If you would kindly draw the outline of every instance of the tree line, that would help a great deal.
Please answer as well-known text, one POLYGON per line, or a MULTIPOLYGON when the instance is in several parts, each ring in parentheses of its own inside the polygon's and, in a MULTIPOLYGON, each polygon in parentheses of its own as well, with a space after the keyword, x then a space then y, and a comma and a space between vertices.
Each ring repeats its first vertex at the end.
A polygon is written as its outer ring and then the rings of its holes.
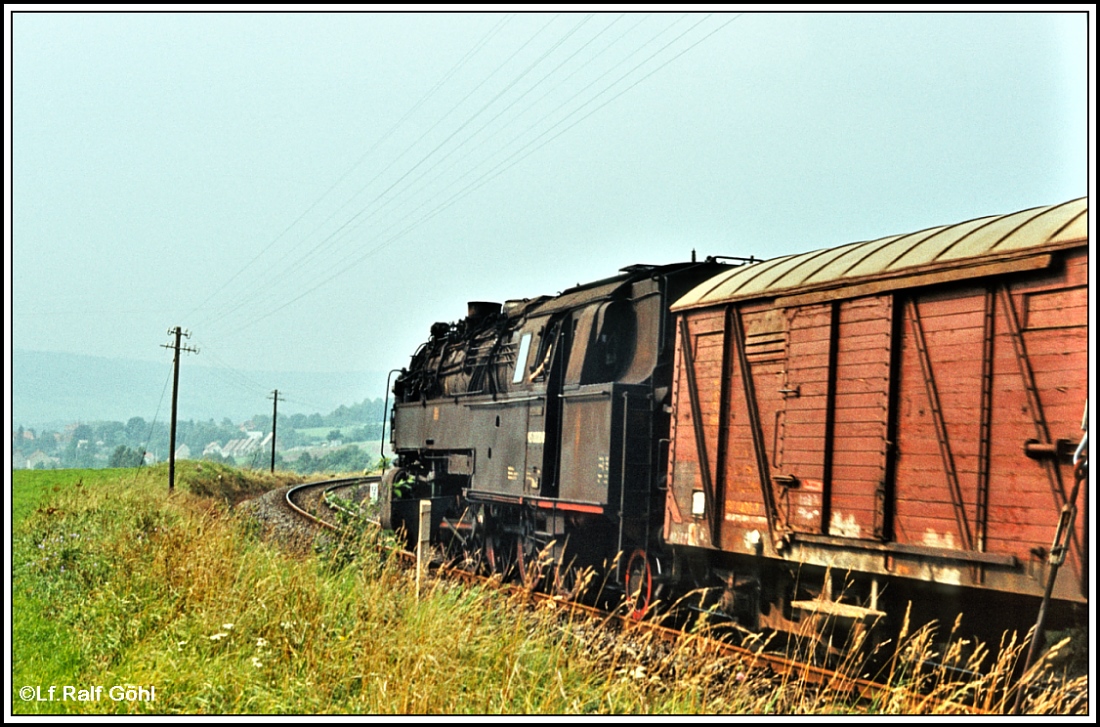
MULTIPOLYGON (((114 421, 79 423, 59 430, 25 428, 21 424, 12 432, 12 451, 28 458, 39 453, 39 467, 81 468, 138 466, 143 460, 144 452, 150 452, 159 462, 168 458, 169 424, 165 421, 150 422, 141 417, 132 417, 126 423, 114 421)), ((360 442, 380 440, 382 432, 383 399, 368 399, 350 406, 342 405, 327 415, 303 414, 279 415, 277 425, 277 450, 316 445, 334 446, 344 442, 360 442)), ((239 424, 228 419, 200 421, 189 420, 177 422, 176 446, 186 445, 194 459, 201 458, 206 447, 212 443, 224 448, 230 441, 248 437, 250 432, 259 432, 263 437, 271 431, 271 414, 258 414, 239 424)), ((312 465, 316 457, 310 457, 305 463, 312 465)), ((227 459, 215 454, 210 459, 227 459)))

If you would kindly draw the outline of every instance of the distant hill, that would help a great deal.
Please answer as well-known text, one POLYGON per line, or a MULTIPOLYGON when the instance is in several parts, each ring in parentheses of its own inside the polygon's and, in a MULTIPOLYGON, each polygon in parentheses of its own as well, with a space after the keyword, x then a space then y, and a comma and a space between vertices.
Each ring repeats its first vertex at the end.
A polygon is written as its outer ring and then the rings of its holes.
MULTIPOLYGON (((78 421, 125 421, 135 416, 166 421, 171 410, 171 359, 162 363, 14 349, 12 355, 12 417, 14 426, 55 427, 78 421)), ((338 407, 385 396, 386 372, 367 371, 314 373, 306 372, 274 372, 220 369, 202 366, 196 357, 190 357, 181 365, 178 415, 181 420, 220 421, 227 417, 236 422, 271 410, 270 391, 277 388, 280 392, 279 414, 326 414, 338 407)))

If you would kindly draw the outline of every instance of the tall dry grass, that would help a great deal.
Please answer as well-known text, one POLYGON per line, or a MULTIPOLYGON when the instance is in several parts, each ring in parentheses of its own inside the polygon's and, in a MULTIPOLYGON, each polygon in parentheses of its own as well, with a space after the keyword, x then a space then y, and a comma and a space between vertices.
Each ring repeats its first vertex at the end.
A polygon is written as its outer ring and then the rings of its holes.
MULTIPOLYGON (((290 553, 265 540, 254 522, 228 508, 239 492, 271 485, 250 480, 227 486, 226 472, 184 470, 175 495, 168 495, 155 474, 62 491, 19 524, 13 537, 13 609, 35 609, 34 628, 14 628, 15 689, 26 684, 156 685, 156 702, 13 702, 16 713, 295 714, 821 714, 846 713, 913 714, 947 711, 942 699, 995 711, 1006 707, 1005 682, 1023 644, 1008 643, 995 655, 975 649, 939 653, 927 631, 898 634, 902 648, 884 675, 893 686, 877 703, 859 703, 839 685, 818 686, 796 677, 772 674, 751 658, 719 657, 701 636, 715 627, 706 625, 671 647, 634 631, 618 631, 568 617, 553 602, 536 608, 495 592, 430 578, 418 598, 412 575, 378 548, 388 537, 367 525, 317 544, 313 554, 290 553), (73 652, 63 661, 35 660, 43 629, 73 652), (960 682, 957 671, 937 671, 934 662, 979 667, 994 658, 991 675, 960 682), (206 478, 202 487, 191 487, 187 478, 206 478)), ((1039 713, 1058 714, 1079 709, 1072 681, 1036 678, 1026 706, 1039 713)))

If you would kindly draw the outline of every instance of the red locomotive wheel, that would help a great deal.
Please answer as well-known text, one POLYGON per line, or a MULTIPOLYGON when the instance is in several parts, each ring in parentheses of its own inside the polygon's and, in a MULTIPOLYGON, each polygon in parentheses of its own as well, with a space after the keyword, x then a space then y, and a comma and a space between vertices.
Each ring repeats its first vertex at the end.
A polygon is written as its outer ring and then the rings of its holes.
POLYGON ((497 547, 496 536, 490 533, 485 536, 484 550, 485 552, 485 559, 490 573, 497 573, 502 572, 497 552, 497 547))
POLYGON ((632 554, 628 562, 625 583, 631 618, 635 620, 641 620, 646 614, 652 602, 653 590, 652 570, 650 560, 644 550, 636 549, 632 554))
POLYGON ((526 588, 534 588, 535 574, 528 572, 528 560, 526 554, 524 540, 521 538, 516 540, 516 569, 517 567, 520 582, 526 588))

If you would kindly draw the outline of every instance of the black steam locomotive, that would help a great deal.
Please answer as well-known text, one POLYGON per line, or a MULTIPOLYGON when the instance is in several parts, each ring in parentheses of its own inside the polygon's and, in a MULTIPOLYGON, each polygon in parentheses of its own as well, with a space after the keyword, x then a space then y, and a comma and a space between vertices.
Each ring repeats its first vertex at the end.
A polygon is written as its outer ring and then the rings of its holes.
MULTIPOLYGON (((554 575, 562 587, 562 574, 586 566, 602 567, 618 553, 651 552, 660 536, 668 451, 669 411, 675 331, 669 310, 672 301, 729 266, 709 260, 661 266, 633 265, 616 276, 570 289, 557 296, 495 303, 470 302, 466 318, 454 324, 438 323, 395 384, 392 437, 397 466, 387 473, 383 493, 398 493, 385 506, 383 518, 390 528, 404 527, 411 537, 417 533, 417 500, 432 500, 432 534, 488 570, 525 577, 554 575)), ((621 585, 628 564, 618 563, 613 570, 621 585)))

